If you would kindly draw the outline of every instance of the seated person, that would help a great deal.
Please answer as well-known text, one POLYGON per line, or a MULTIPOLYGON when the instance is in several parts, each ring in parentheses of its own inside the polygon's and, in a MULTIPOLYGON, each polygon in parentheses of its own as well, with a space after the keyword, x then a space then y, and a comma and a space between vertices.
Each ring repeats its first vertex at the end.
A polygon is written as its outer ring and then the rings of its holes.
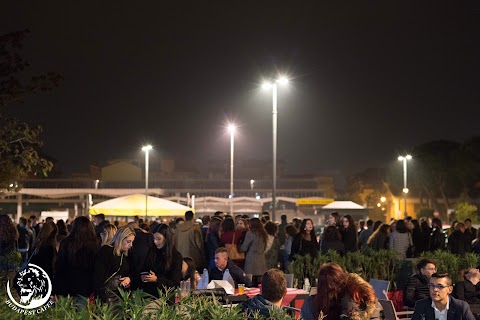
POLYGON ((424 299, 430 297, 429 286, 429 281, 431 277, 436 271, 436 264, 433 260, 424 258, 420 260, 417 264, 418 274, 413 275, 409 278, 404 290, 404 296, 403 301, 405 306, 412 308, 415 306, 416 301, 424 299))
POLYGON ((340 302, 341 304, 342 314, 347 316, 347 319, 383 319, 383 309, 379 302, 371 285, 362 278, 362 277, 355 273, 350 273, 348 276, 346 286, 346 294, 342 297, 340 302))
POLYGON ((445 273, 434 273, 429 280, 429 289, 430 297, 416 302, 414 313, 412 316, 412 320, 434 320, 438 319, 455 320, 475 320, 475 319, 467 303, 461 300, 456 299, 450 296, 453 290, 451 278, 445 273))
POLYGON ((270 318, 271 312, 281 310, 281 304, 287 292, 285 275, 282 270, 274 269, 270 269, 262 276, 262 289, 261 293, 246 301, 242 305, 242 313, 249 317, 256 313, 266 318, 270 318), (278 308, 278 310, 274 309, 278 308))
POLYGON ((240 282, 240 284, 245 284, 246 287, 251 287, 252 283, 250 279, 246 275, 243 270, 234 264, 228 257, 227 249, 225 247, 221 247, 216 249, 214 262, 215 266, 210 269, 209 274, 209 280, 223 280, 223 276, 226 270, 229 269, 230 274, 232 277, 236 288, 240 282))
POLYGON ((467 302, 470 306, 471 312, 478 316, 480 313, 480 273, 479 269, 474 269, 472 268, 465 272, 464 277, 466 281, 460 281, 455 284, 453 293, 452 295, 456 298, 467 302))
POLYGON ((196 266, 194 260, 190 257, 185 257, 183 258, 182 269, 182 276, 181 280, 184 281, 190 281, 190 287, 192 290, 197 288, 197 285, 201 277, 196 269, 196 266))

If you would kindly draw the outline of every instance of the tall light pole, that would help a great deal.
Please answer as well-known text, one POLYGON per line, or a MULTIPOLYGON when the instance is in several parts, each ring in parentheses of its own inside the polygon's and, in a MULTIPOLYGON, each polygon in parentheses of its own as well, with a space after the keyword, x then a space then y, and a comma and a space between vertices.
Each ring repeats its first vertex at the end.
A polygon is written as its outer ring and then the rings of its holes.
POLYGON ((148 187, 149 167, 149 151, 152 150, 152 146, 151 145, 147 145, 142 147, 142 151, 146 152, 145 153, 145 221, 147 220, 148 204, 148 187))
POLYGON ((233 217, 233 197, 234 177, 233 179, 234 173, 234 143, 235 125, 233 124, 229 124, 228 126, 228 130, 230 133, 230 213, 233 217))
POLYGON ((276 191, 277 169, 277 116, 278 112, 277 107, 277 84, 286 84, 290 81, 287 78, 282 76, 272 82, 264 82, 263 87, 266 88, 272 88, 272 131, 273 145, 272 152, 273 150, 272 161, 273 172, 272 183, 272 221, 276 222, 276 191))
POLYGON ((410 155, 407 155, 403 156, 399 156, 398 159, 399 161, 403 161, 403 166, 404 186, 403 190, 404 196, 404 217, 408 216, 407 215, 407 195, 409 191, 409 190, 407 187, 407 161, 412 159, 412 156, 410 155))

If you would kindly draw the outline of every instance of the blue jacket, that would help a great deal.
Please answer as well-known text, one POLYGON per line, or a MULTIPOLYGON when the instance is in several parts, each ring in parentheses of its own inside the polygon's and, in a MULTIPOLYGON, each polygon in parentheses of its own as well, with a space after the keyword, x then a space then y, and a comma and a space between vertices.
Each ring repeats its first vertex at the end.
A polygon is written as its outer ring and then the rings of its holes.
MULTIPOLYGON (((476 320, 472 313, 468 304, 464 301, 459 300, 449 296, 450 302, 449 308, 447 314, 447 320, 476 320)), ((431 306, 432 302, 431 298, 427 298, 419 301, 415 305, 415 310, 411 320, 435 320, 435 315, 434 310, 431 306)))

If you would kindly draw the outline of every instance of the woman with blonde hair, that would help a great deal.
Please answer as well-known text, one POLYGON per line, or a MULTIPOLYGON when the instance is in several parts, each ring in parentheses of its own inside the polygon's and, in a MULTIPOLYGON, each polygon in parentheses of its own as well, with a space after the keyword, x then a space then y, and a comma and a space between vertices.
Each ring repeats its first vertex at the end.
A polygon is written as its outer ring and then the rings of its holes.
POLYGON ((100 235, 101 239, 101 246, 110 244, 114 236, 117 231, 117 227, 115 225, 111 224, 107 224, 104 228, 100 235))
POLYGON ((113 238, 110 244, 105 245, 101 247, 95 259, 94 272, 94 283, 95 293, 99 296, 102 301, 111 304, 115 303, 117 299, 119 287, 128 288, 131 282, 129 265, 127 259, 128 251, 132 246, 135 236, 135 231, 131 228, 127 226, 118 229, 113 238))

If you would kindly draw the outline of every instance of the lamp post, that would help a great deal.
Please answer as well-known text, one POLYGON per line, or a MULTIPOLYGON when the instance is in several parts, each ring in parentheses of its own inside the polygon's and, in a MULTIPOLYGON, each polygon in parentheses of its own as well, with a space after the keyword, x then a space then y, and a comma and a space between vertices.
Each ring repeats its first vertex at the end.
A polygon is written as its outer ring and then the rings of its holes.
POLYGON ((399 161, 403 161, 403 166, 404 186, 403 190, 404 196, 404 215, 406 218, 407 214, 407 195, 409 191, 409 190, 407 187, 407 161, 412 159, 412 156, 410 155, 407 155, 403 156, 399 156, 398 159, 399 161))
POLYGON ((233 178, 234 174, 234 141, 235 125, 233 124, 229 124, 228 126, 228 130, 230 134, 230 213, 233 217, 233 190, 234 182, 233 178))
POLYGON ((263 87, 266 88, 272 88, 272 131, 273 145, 272 152, 273 150, 272 161, 273 172, 272 183, 272 221, 276 222, 276 190, 277 168, 276 169, 277 161, 277 116, 278 112, 277 107, 277 84, 286 84, 290 81, 285 77, 280 77, 272 82, 264 82, 263 87))
POLYGON ((149 166, 149 151, 152 150, 152 146, 151 145, 147 145, 142 147, 142 151, 146 152, 145 153, 145 222, 147 218, 148 206, 148 186, 149 166))

